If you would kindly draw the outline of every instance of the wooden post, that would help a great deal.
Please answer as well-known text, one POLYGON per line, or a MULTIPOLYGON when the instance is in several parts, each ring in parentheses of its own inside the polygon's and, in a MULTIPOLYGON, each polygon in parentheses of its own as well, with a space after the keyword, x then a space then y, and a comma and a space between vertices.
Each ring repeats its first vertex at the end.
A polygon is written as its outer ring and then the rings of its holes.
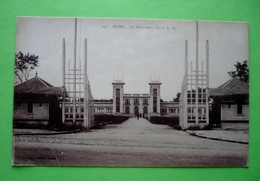
POLYGON ((62 52, 62 82, 63 90, 62 105, 62 123, 66 122, 65 121, 65 60, 66 62, 65 57, 65 40, 63 37, 62 52))
POLYGON ((187 93, 188 83, 188 42, 186 39, 185 44, 185 69, 184 84, 184 93, 183 108, 184 112, 183 113, 183 125, 186 129, 188 125, 188 121, 187 123, 188 120, 187 117, 188 117, 187 113, 188 105, 187 107, 188 103, 187 97, 188 91, 187 93))
POLYGON ((207 83, 206 88, 206 119, 208 125, 209 123, 209 43, 207 39, 206 44, 206 85, 207 83))
POLYGON ((196 126, 198 126, 198 76, 199 70, 198 71, 199 67, 198 68, 199 61, 199 49, 198 44, 199 46, 198 39, 199 34, 198 29, 198 20, 196 23, 196 89, 195 102, 196 100, 195 105, 195 118, 196 126))
POLYGON ((74 42, 74 62, 73 77, 73 125, 75 124, 76 120, 76 54, 77 38, 77 18, 75 18, 75 27, 74 42))
POLYGON ((90 128, 89 113, 89 88, 88 84, 87 67, 87 39, 85 39, 84 44, 84 123, 83 123, 85 128, 89 129, 90 128))

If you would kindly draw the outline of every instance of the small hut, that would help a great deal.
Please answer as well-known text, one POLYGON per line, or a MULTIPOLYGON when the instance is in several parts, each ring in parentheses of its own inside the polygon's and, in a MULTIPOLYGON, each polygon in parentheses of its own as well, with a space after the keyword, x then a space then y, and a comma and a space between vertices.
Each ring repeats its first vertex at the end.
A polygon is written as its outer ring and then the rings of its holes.
POLYGON ((220 127, 224 129, 248 129, 249 117, 249 85, 241 80, 235 78, 231 79, 220 86, 216 88, 209 89, 209 95, 212 100, 210 107, 210 124, 213 126, 220 127))
POLYGON ((31 125, 58 125, 62 124, 62 117, 61 100, 64 94, 66 94, 66 89, 63 87, 55 87, 53 86, 36 75, 35 77, 27 81, 17 85, 14 88, 14 111, 13 115, 14 125, 20 124, 31 125))

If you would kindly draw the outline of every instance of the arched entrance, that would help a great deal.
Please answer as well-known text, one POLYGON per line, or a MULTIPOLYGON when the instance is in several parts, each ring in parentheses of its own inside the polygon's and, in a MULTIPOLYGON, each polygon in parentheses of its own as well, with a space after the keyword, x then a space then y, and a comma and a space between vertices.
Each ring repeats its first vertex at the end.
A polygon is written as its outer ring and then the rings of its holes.
POLYGON ((144 108, 143 106, 143 112, 144 114, 148 114, 148 109, 146 105, 144 108))
POLYGON ((129 106, 126 106, 125 109, 125 114, 130 114, 130 110, 129 106))
POLYGON ((139 110, 138 106, 135 106, 134 108, 134 112, 135 114, 139 114, 139 110))

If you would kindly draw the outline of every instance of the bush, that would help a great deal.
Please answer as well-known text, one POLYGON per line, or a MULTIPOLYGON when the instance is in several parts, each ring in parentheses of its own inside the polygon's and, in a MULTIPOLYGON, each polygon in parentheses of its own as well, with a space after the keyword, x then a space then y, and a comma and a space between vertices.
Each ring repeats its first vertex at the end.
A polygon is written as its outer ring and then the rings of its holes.
POLYGON ((172 127, 177 130, 182 130, 181 126, 177 125, 173 125, 172 127))
POLYGON ((202 129, 203 130, 212 130, 211 126, 208 124, 209 125, 205 125, 202 129))
POLYGON ((210 125, 206 125, 202 127, 196 126, 191 126, 187 129, 190 130, 211 130, 211 129, 210 125))
POLYGON ((95 125, 90 128, 92 129, 104 129, 106 127, 107 123, 103 122, 98 123, 94 124, 95 125))
POLYGON ((190 126, 189 125, 188 130, 200 130, 200 127, 198 126, 190 126))
POLYGON ((129 116, 119 115, 95 115, 94 118, 94 123, 95 125, 106 124, 120 124, 130 118, 129 116))
POLYGON ((179 125, 179 117, 165 117, 153 116, 151 117, 150 118, 150 122, 154 124, 161 124, 168 125, 172 127, 176 125, 179 125))

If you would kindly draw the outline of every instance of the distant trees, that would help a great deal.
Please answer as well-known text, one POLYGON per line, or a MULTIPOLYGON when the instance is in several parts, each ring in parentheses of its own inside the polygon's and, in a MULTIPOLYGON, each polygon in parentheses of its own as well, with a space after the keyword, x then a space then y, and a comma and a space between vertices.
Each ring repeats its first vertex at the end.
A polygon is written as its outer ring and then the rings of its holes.
POLYGON ((243 63, 237 62, 233 65, 237 68, 235 69, 237 70, 228 72, 229 76, 231 76, 233 78, 237 78, 244 82, 249 83, 249 71, 248 64, 247 60, 244 60, 243 63))
MULTIPOLYGON (((15 53, 15 71, 14 69, 15 76, 20 82, 21 83, 28 80, 31 70, 32 70, 36 67, 38 67, 39 63, 39 57, 33 54, 31 56, 29 53, 25 54, 20 51, 19 53, 15 53)), ((17 81, 16 84, 18 83, 17 81)))
POLYGON ((179 101, 181 94, 179 91, 176 95, 176 98, 173 99, 174 102, 179 102, 179 101))
POLYGON ((113 102, 113 99, 94 99, 95 102, 113 102))

